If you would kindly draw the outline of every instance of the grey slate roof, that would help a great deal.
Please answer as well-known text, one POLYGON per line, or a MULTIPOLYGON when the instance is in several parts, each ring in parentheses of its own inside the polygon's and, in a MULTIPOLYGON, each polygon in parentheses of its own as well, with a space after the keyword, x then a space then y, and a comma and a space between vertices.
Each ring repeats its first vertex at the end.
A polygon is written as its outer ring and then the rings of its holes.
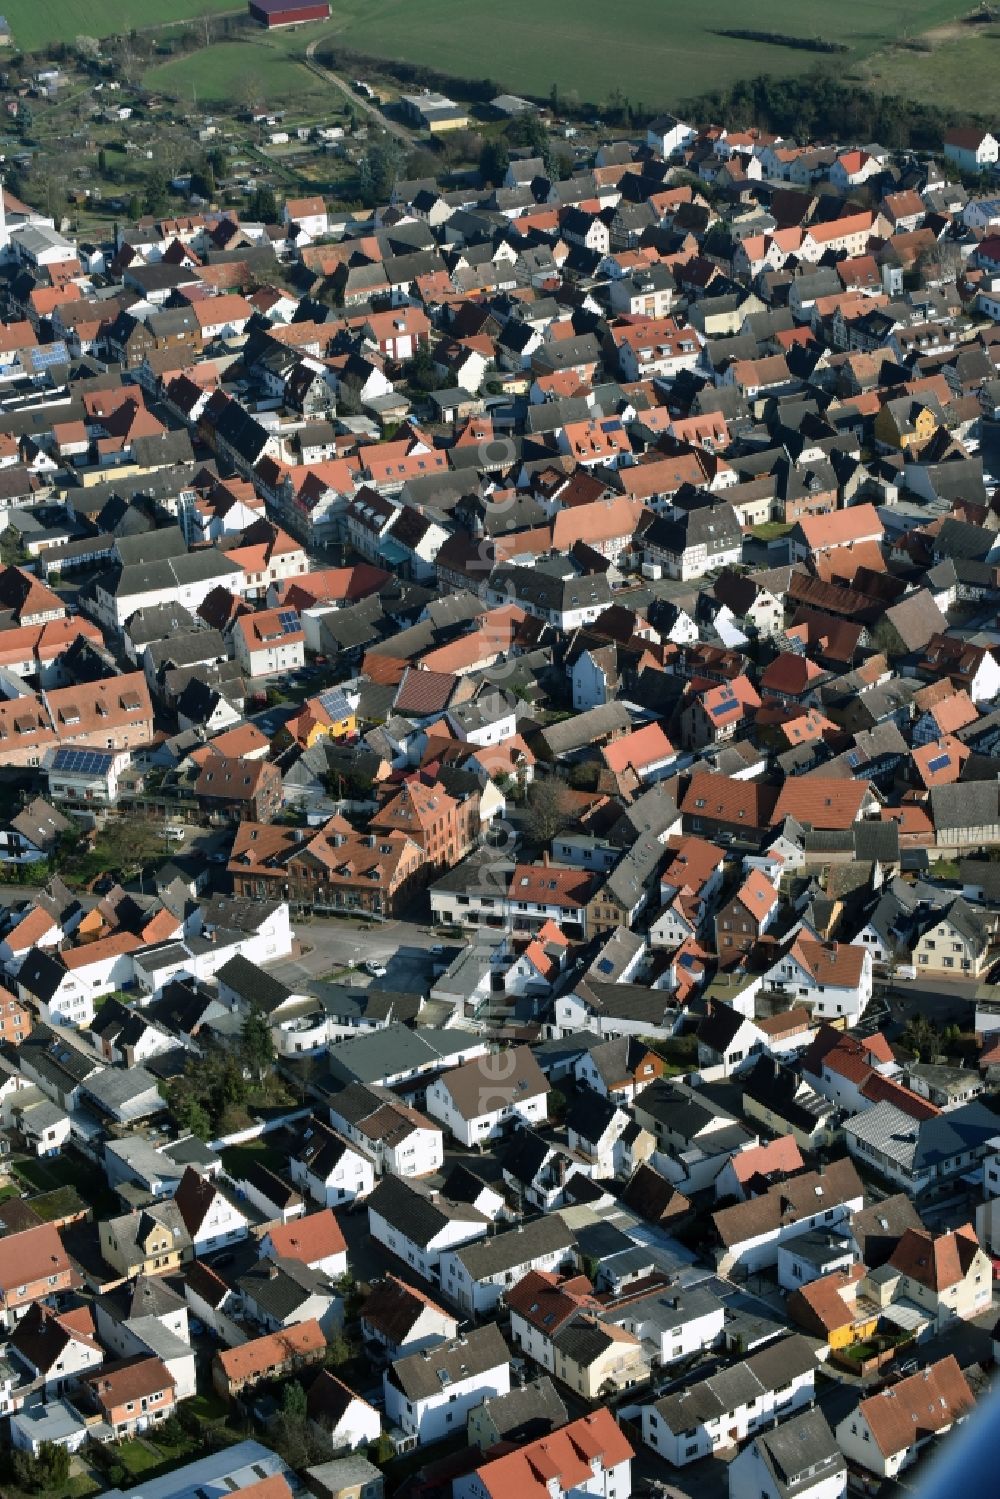
POLYGON ((557 1213, 528 1222, 489 1239, 480 1240, 455 1250, 455 1258, 461 1262, 474 1281, 481 1281, 522 1265, 544 1254, 571 1250, 575 1241, 573 1234, 557 1213))
POLYGON ((488 1218, 477 1209, 465 1203, 453 1204, 439 1194, 433 1201, 425 1189, 395 1176, 384 1176, 366 1200, 368 1206, 406 1238, 422 1248, 427 1248, 446 1224, 457 1221, 466 1222, 473 1226, 488 1223, 488 1218))
POLYGON ((389 1376, 410 1402, 426 1400, 442 1393, 449 1385, 509 1364, 510 1351, 495 1324, 489 1323, 449 1343, 439 1345, 425 1353, 419 1353, 402 1358, 391 1365, 389 1376))
POLYGON ((795 1415, 772 1430, 761 1433, 755 1438, 754 1445, 764 1465, 770 1473, 781 1499, 795 1499, 800 1494, 811 1492, 819 1484, 828 1483, 838 1475, 846 1477, 846 1460, 822 1411, 815 1407, 795 1415))

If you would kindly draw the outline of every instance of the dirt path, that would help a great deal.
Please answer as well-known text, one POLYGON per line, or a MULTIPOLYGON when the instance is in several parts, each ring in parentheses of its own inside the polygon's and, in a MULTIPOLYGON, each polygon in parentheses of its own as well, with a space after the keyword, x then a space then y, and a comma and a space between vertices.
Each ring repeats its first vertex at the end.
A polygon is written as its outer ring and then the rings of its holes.
POLYGON ((416 144, 416 138, 413 132, 388 118, 378 106, 355 92, 348 81, 338 74, 326 68, 315 60, 315 51, 320 41, 327 38, 317 38, 308 44, 305 54, 304 63, 315 74, 336 87, 359 109, 409 148, 416 144))

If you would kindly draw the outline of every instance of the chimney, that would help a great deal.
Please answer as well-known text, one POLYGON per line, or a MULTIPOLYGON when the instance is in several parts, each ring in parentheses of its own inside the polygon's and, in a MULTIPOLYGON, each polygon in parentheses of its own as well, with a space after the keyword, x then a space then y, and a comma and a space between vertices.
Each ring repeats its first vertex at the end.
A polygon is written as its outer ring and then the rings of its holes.
POLYGON ((542 861, 544 867, 548 867, 549 863, 549 854, 548 850, 543 852, 542 861))

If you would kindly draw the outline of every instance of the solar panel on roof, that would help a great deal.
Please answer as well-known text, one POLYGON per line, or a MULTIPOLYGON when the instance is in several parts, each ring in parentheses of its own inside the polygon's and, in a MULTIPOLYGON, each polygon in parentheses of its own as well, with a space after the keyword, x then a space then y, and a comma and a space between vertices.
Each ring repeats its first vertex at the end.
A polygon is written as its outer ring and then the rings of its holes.
POLYGON ((51 345, 35 347, 31 352, 32 361, 36 366, 45 367, 56 364, 69 362, 69 355, 65 344, 60 342, 51 345))
POLYGON ((74 774, 106 774, 113 761, 113 755, 107 752, 88 749, 79 749, 61 748, 55 751, 52 764, 53 769, 74 774))
POLYGON ((350 713, 350 706, 346 698, 340 689, 332 688, 324 691, 318 695, 318 702, 325 712, 332 718, 342 717, 350 713))
POLYGON ((951 758, 949 754, 943 754, 935 757, 928 762, 928 770, 933 773, 946 768, 951 764, 951 758))
POLYGON ((298 615, 295 611, 291 610, 280 611, 277 617, 282 634, 296 633, 300 627, 298 615))

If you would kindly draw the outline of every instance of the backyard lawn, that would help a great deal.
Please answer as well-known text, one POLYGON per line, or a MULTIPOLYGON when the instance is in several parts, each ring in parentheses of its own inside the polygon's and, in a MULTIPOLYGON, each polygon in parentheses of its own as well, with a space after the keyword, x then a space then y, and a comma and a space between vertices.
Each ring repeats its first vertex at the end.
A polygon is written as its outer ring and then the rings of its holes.
POLYGON ((152 1469, 157 1468, 165 1460, 163 1456, 153 1451, 142 1441, 135 1439, 119 1443, 115 1451, 115 1456, 128 1470, 134 1476, 138 1477, 152 1469))
POLYGON ((265 1140, 261 1139, 224 1149, 221 1153, 222 1162, 227 1173, 237 1179, 241 1170, 252 1164, 256 1164, 279 1173, 287 1163, 287 1156, 275 1147, 267 1144, 265 1140))
POLYGON ((121 1210, 118 1199, 108 1186, 103 1174, 96 1167, 74 1152, 69 1152, 59 1156, 43 1159, 27 1157, 19 1158, 8 1163, 8 1170, 30 1191, 37 1193, 52 1193, 65 1188, 73 1188, 94 1209, 95 1217, 121 1210))

